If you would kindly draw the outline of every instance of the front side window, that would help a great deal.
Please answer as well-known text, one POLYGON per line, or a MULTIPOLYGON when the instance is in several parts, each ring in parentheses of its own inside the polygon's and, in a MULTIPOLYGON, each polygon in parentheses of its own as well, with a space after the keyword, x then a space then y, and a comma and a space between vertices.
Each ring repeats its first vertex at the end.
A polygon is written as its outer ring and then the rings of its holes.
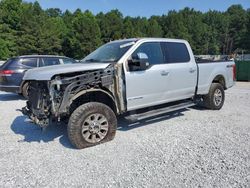
POLYGON ((162 52, 161 48, 161 44, 158 42, 147 42, 142 44, 133 52, 132 57, 132 59, 135 58, 138 53, 143 53, 147 55, 148 57, 149 64, 153 65, 154 64, 162 64, 164 61, 162 52))
POLYGON ((70 64, 77 63, 75 60, 68 58, 63 58, 62 60, 63 64, 70 64))
POLYGON ((30 67, 37 67, 37 58, 24 58, 26 59, 22 59, 21 62, 23 65, 30 67))
POLYGON ((82 63, 87 62, 116 62, 132 47, 135 43, 136 42, 132 40, 130 41, 119 41, 108 43, 100 47, 96 50, 90 54, 82 60, 81 61, 82 63))
POLYGON ((49 66, 56 65, 60 64, 60 62, 58 58, 42 58, 42 62, 41 66, 49 66))
POLYGON ((189 62, 190 60, 190 56, 187 48, 185 44, 184 43, 172 42, 166 42, 162 43, 163 52, 164 56, 164 62, 167 63, 182 63, 189 62))

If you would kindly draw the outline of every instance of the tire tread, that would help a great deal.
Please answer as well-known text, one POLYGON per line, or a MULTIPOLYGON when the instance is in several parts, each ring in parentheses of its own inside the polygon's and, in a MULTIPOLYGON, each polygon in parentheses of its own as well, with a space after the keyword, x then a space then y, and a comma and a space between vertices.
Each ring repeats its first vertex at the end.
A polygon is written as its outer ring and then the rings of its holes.
POLYGON ((225 97, 224 90, 223 86, 219 83, 212 83, 209 90, 209 93, 203 97, 204 101, 204 106, 209 109, 214 110, 220 110, 222 107, 224 103, 225 97), (223 98, 222 102, 220 106, 216 106, 214 103, 213 98, 214 92, 216 89, 220 89, 222 92, 223 98))
POLYGON ((102 143, 110 141, 114 139, 116 132, 117 124, 117 120, 115 115, 113 111, 106 105, 101 103, 95 102, 90 102, 82 105, 77 108, 72 114, 69 120, 68 126, 67 131, 68 129, 68 137, 73 146, 79 149, 80 149, 93 146, 102 143), (95 110, 100 110, 104 113, 109 115, 108 119, 110 120, 109 125, 109 129, 107 134, 105 138, 99 142, 97 143, 89 143, 84 140, 81 134, 81 123, 79 122, 84 115, 92 111, 97 111, 95 110))

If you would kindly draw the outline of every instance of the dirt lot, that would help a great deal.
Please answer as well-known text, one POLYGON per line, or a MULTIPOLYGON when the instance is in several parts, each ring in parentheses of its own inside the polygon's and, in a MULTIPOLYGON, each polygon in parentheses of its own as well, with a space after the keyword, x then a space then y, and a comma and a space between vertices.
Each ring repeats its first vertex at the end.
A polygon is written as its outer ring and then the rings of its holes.
POLYGON ((146 121, 132 124, 120 120, 116 137, 114 141, 94 147, 82 150, 73 149, 68 140, 65 126, 59 125, 50 126, 44 134, 38 127, 24 122, 25 118, 18 110, 25 105, 25 101, 15 94, 0 93, 0 187, 35 187, 45 186, 50 187, 69 186, 78 187, 168 187, 195 187, 199 186, 206 187, 250 187, 250 83, 237 83, 237 85, 226 92, 226 101, 222 110, 215 111, 193 108, 181 111, 146 121))

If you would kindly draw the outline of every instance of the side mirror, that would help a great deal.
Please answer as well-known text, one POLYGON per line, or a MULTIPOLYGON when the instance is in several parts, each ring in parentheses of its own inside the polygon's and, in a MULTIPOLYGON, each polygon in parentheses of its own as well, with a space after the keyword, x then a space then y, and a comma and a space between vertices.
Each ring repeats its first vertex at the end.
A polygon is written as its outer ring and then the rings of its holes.
POLYGON ((132 56, 132 60, 130 60, 129 65, 129 67, 131 71, 135 71, 146 70, 149 66, 148 58, 147 54, 143 53, 138 53, 134 56, 132 56))

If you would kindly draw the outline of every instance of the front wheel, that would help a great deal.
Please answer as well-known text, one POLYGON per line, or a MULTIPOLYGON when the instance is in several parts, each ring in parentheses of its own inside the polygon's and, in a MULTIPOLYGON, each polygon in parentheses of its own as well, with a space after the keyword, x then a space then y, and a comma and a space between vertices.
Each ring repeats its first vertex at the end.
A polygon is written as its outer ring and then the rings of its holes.
POLYGON ((68 127, 68 136, 70 141, 76 148, 80 149, 92 146, 109 141, 113 139, 115 135, 117 126, 117 120, 115 115, 113 111, 107 106, 101 103, 93 102, 88 103, 84 104, 77 108, 72 114, 69 120, 68 127))
POLYGON ((214 110, 220 110, 222 107, 224 103, 225 97, 224 89, 222 85, 219 83, 212 83, 208 94, 203 97, 204 101, 205 107, 214 110))

